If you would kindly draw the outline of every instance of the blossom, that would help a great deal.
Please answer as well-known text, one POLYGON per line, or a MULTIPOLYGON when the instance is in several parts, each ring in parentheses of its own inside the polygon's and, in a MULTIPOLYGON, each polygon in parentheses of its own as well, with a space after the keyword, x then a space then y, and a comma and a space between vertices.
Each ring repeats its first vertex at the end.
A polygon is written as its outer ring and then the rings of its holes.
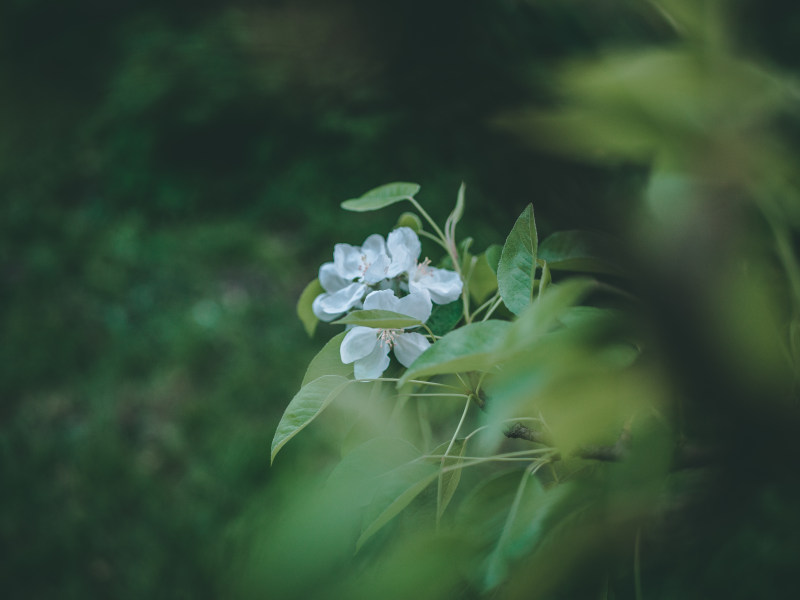
MULTIPOLYGON (((426 337, 418 333, 407 332, 403 329, 381 329, 357 326, 348 331, 340 345, 340 354, 343 364, 354 363, 354 372, 356 379, 374 379, 379 377, 390 364, 389 352, 392 348, 398 361, 408 368, 430 345, 426 337)), ((375 309, 392 311, 413 317, 424 323, 429 318, 432 308, 431 300, 426 292, 414 292, 402 298, 397 298, 391 289, 371 292, 364 301, 364 309, 369 310, 375 309)))
POLYGON ((389 234, 386 245, 391 261, 387 268, 386 273, 389 278, 405 273, 408 277, 408 290, 412 293, 426 292, 436 304, 445 304, 455 301, 461 294, 463 285, 459 275, 453 271, 431 267, 429 258, 419 263, 419 257, 421 253, 421 243, 416 233, 408 227, 400 227, 389 234))
POLYGON ((387 277, 390 260, 387 254, 386 244, 382 236, 375 234, 368 237, 361 247, 341 243, 334 246, 334 261, 322 264, 319 273, 319 280, 325 292, 316 297, 312 304, 312 311, 321 321, 331 321, 359 304, 369 290, 368 286, 376 284, 387 277))

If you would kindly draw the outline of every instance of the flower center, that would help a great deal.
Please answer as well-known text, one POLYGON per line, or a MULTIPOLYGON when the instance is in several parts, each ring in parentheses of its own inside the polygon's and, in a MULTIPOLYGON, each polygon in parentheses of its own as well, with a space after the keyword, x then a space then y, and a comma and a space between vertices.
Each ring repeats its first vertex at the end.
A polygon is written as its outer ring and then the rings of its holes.
POLYGON ((427 276, 431 274, 431 269, 430 267, 431 261, 427 256, 423 262, 417 264, 416 269, 416 278, 418 279, 421 277, 427 276))
POLYGON ((366 271, 367 272, 371 265, 366 254, 361 254, 361 263, 358 267, 358 270, 362 278, 366 275, 366 271))
POLYGON ((396 339, 397 335, 401 333, 401 331, 396 329, 382 329, 378 336, 381 347, 387 345, 390 349, 394 346, 396 339))

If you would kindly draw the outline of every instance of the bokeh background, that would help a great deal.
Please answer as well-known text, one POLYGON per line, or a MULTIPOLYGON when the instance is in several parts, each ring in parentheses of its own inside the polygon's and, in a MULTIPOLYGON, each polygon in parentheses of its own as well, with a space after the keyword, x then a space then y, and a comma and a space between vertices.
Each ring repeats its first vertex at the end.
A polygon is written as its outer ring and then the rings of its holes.
MULTIPOLYGON (((348 214, 338 203, 388 181, 415 181, 423 185, 419 200, 443 221, 462 181, 466 182, 468 209, 461 230, 476 238, 476 249, 502 242, 516 215, 533 201, 541 233, 580 227, 613 231, 625 224, 647 178, 646 168, 621 162, 600 167, 544 152, 497 119, 521 107, 553 105, 553 72, 566 59, 591 56, 599 50, 669 40, 675 32, 645 3, 462 0, 455 2, 293 1, 141 0, 97 1, 5 0, 0 9, 0 595, 10 598, 225 598, 241 561, 238 540, 250 527, 270 528, 274 503, 291 487, 292 475, 322 463, 310 434, 305 449, 287 449, 274 469, 269 469, 269 445, 277 420, 299 384, 306 364, 334 328, 324 326, 309 340, 294 314, 296 298, 338 241, 359 244, 369 233, 389 231, 399 212, 348 214)), ((765 63, 795 74, 800 66, 800 12, 775 1, 742 0, 728 4, 738 46, 765 63)))

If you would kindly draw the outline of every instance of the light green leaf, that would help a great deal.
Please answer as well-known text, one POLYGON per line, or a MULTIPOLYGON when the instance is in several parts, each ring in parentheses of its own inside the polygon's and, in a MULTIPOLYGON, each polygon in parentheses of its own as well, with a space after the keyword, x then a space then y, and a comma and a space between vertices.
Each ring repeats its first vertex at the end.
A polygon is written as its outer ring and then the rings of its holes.
POLYGON ((412 212, 404 212, 399 217, 395 227, 397 228, 402 227, 410 227, 416 234, 423 230, 423 223, 417 214, 412 212))
POLYGON ((537 266, 537 254, 538 240, 532 205, 529 204, 517 220, 508 237, 502 251, 497 273, 500 294, 505 304, 511 312, 518 315, 531 303, 533 296, 535 273, 537 266))
POLYGON ((460 296, 458 299, 450 303, 443 305, 434 304, 431 315, 427 321, 427 325, 436 336, 443 336, 453 330, 463 315, 463 301, 460 296))
POLYGON ((301 388, 288 405, 277 427, 271 448, 271 464, 279 451, 287 442, 312 421, 353 381, 338 375, 326 375, 316 379, 301 388))
POLYGON ((490 320, 464 326, 451 332, 440 339, 418 357, 398 382, 398 387, 412 379, 439 374, 472 371, 488 371, 497 364, 497 355, 512 324, 504 321, 490 320))
POLYGON ((342 332, 330 339, 312 360, 309 364, 302 382, 301 387, 320 377, 327 375, 337 375, 352 379, 354 367, 352 363, 348 364, 342 363, 340 355, 340 345, 347 332, 342 332))
POLYGON ((448 219, 451 223, 453 230, 457 224, 461 219, 464 213, 465 195, 465 183, 462 182, 459 188, 456 205, 448 219))
POLYGON ((495 273, 487 259, 485 252, 477 257, 468 280, 468 286, 470 295, 477 304, 483 303, 497 288, 498 284, 497 277, 495 273))
MULTIPOLYGON (((444 472, 440 472, 438 481, 437 500, 437 520, 441 518, 455 493, 460 481, 462 469, 456 468, 452 470, 444 472)), ((438 464, 443 468, 452 467, 456 467, 463 462, 462 458, 466 450, 466 439, 463 438, 455 440, 446 458, 444 459, 435 459, 438 464)), ((434 449, 431 454, 438 455, 442 455, 448 450, 449 442, 447 442, 434 449)))
POLYGON ((410 462, 395 469, 378 478, 375 495, 365 514, 365 526, 356 544, 357 552, 365 542, 410 504, 437 476, 438 470, 434 466, 424 462, 410 462))
POLYGON ((303 324, 306 331, 309 337, 313 336, 315 330, 318 323, 318 319, 312 310, 312 303, 317 296, 325 292, 318 279, 315 279, 307 285, 301 294, 296 307, 297 314, 303 324))
POLYGON ((413 197, 420 190, 420 186, 414 183, 396 182, 375 188, 365 193, 359 198, 346 200, 341 205, 342 209, 358 212, 363 212, 377 210, 403 200, 407 200, 413 197))
POLYGON ((502 246, 498 244, 491 244, 484 253, 486 258, 487 262, 495 274, 497 273, 499 263, 501 256, 502 250, 502 246))
POLYGON ((539 248, 539 258, 546 260, 550 269, 572 271, 618 275, 625 274, 621 264, 621 253, 615 240, 609 236, 598 233, 573 230, 554 233, 544 240, 539 248))
POLYGON ((351 312, 342 318, 333 322, 335 324, 355 325, 380 329, 400 329, 422 325, 422 322, 410 316, 395 312, 384 310, 373 309, 371 310, 360 310, 351 312))

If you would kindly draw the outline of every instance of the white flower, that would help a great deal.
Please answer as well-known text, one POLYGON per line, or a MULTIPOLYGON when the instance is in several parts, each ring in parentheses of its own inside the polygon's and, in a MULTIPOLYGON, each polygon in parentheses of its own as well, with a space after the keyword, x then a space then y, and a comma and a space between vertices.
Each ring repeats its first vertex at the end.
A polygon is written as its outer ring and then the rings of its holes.
POLYGON ((382 236, 375 234, 368 237, 360 248, 346 244, 336 244, 334 248, 334 261, 323 264, 319 272, 319 280, 325 292, 316 297, 312 304, 312 311, 321 321, 331 321, 359 304, 369 290, 368 286, 373 285, 386 278, 390 260, 387 254, 385 241, 382 236))
POLYGON ((411 293, 418 292, 427 292, 433 301, 440 305, 455 301, 461 294, 463 284, 458 274, 453 271, 431 267, 430 262, 427 258, 422 262, 418 261, 421 251, 421 243, 416 233, 408 227, 400 227, 389 234, 387 241, 387 246, 391 261, 386 272, 388 277, 393 277, 403 273, 408 274, 408 288, 411 293))
MULTIPOLYGON (((393 349, 398 361, 406 367, 410 366, 430 345, 429 341, 419 333, 407 332, 403 329, 380 329, 357 326, 349 330, 342 342, 340 349, 341 361, 346 364, 354 363, 355 379, 375 379, 381 376, 390 363, 389 350, 393 349)), ((432 308, 431 300, 427 293, 412 293, 402 298, 397 298, 391 290, 383 290, 370 293, 364 301, 364 309, 369 310, 373 309, 388 310, 413 317, 424 323, 429 318, 432 308)))

